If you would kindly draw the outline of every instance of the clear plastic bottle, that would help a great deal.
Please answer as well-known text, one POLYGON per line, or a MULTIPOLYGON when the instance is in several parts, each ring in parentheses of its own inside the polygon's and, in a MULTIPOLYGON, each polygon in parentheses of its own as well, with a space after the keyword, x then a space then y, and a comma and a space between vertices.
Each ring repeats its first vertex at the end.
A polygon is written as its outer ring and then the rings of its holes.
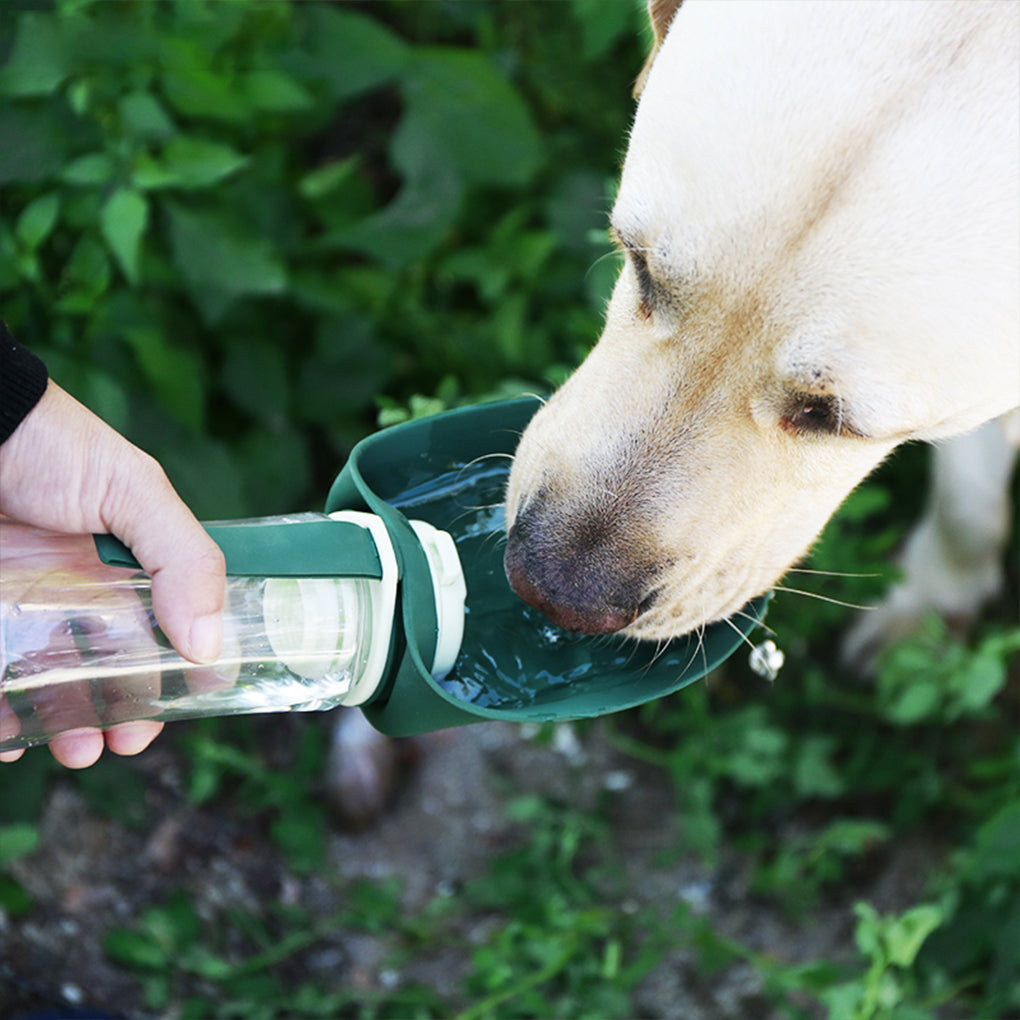
MULTIPOLYGON (((359 577, 228 576, 223 651, 214 665, 197 665, 179 656, 159 629, 152 614, 150 577, 140 571, 104 565, 91 538, 46 532, 0 518, 0 751, 31 746, 78 727, 102 727, 137 719, 170 720, 214 715, 320 709, 369 701, 387 669, 396 604, 397 564, 385 526, 375 515, 346 511, 330 516, 355 523, 371 531, 383 570, 380 579, 359 577)), ((448 535, 420 522, 411 522, 432 568, 440 631, 433 672, 437 677, 452 669, 462 636, 464 585, 455 547, 448 535)), ((270 519, 274 525, 326 519, 322 514, 270 519)), ((257 526, 266 519, 233 523, 257 526)))

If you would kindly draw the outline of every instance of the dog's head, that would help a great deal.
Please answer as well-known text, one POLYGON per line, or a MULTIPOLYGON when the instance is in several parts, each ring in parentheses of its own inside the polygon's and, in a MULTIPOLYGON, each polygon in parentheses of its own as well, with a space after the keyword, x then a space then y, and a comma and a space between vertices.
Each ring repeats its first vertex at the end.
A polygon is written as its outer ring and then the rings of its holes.
POLYGON ((844 497, 899 441, 957 433, 1009 408, 1016 401, 1016 198, 1000 199, 998 175, 1015 190, 1017 170, 997 154, 1017 147, 1015 113, 999 116, 1000 94, 981 85, 990 60, 1015 61, 979 19, 953 8, 984 40, 974 55, 958 47, 962 27, 934 6, 914 17, 910 5, 892 4, 863 26, 854 5, 729 5, 688 3, 660 45, 641 96, 612 219, 613 232, 625 257, 601 339, 577 372, 535 417, 520 442, 507 492, 507 574, 517 593, 567 629, 665 639, 724 617, 767 588, 803 554, 844 497), (960 195, 960 183, 973 175, 976 150, 992 173, 960 195), (960 358, 960 337, 990 337, 960 358))

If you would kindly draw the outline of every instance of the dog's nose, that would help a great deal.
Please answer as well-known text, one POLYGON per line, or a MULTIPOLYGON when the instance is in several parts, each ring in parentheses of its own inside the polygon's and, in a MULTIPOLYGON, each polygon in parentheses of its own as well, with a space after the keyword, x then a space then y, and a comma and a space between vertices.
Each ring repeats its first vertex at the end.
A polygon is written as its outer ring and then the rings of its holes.
POLYGON ((536 580, 528 572, 520 543, 514 542, 512 538, 508 543, 504 559, 506 573, 511 586, 522 600, 541 611, 556 625, 570 631, 593 635, 609 634, 621 630, 637 617, 637 608, 611 605, 602 600, 583 596, 584 584, 576 582, 568 593, 543 586, 542 579, 536 580))
POLYGON ((554 542, 544 539, 536 518, 541 515, 533 513, 520 518, 510 532, 504 557, 505 571, 511 587, 525 602, 541 611, 556 625, 570 631, 593 635, 613 634, 634 622, 643 607, 643 572, 629 568, 626 557, 614 555, 614 543, 554 542))

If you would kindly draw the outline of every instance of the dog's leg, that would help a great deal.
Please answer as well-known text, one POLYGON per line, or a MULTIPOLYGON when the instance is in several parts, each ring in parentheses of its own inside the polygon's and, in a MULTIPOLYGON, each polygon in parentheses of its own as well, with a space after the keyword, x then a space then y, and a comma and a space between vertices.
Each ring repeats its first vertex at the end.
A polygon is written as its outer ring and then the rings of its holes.
POLYGON ((843 646, 844 661, 863 672, 872 669, 880 648, 912 632, 928 610, 937 612, 954 625, 965 627, 975 619, 983 605, 1002 589, 1002 557, 1011 522, 1009 484, 1017 452, 1016 435, 1020 412, 1013 412, 974 431, 935 446, 928 503, 923 517, 908 536, 902 559, 904 578, 879 607, 866 613, 849 632, 843 646))
POLYGON ((341 822, 351 829, 363 828, 376 820, 388 805, 396 788, 398 768, 398 752, 396 742, 373 728, 359 709, 341 708, 333 712, 330 753, 325 776, 326 794, 341 822))

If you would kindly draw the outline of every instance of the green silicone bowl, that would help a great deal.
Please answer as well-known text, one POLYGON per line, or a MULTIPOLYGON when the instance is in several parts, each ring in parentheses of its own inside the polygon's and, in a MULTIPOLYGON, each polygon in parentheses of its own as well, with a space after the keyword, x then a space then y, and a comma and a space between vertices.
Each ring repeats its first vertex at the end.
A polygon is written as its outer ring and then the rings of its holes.
POLYGON ((738 649, 763 617, 768 598, 756 599, 729 621, 708 627, 702 636, 684 636, 665 646, 622 638, 581 636, 561 630, 515 596, 503 572, 504 520, 502 501, 511 458, 523 429, 541 404, 536 398, 523 398, 460 409, 395 426, 367 437, 357 445, 329 493, 325 510, 365 509, 384 518, 400 559, 403 633, 388 677, 364 710, 371 723, 388 735, 405 736, 483 720, 538 722, 592 717, 623 710, 671 693, 699 679, 738 649), (424 663, 432 661, 436 639, 436 620, 429 569, 407 519, 421 519, 453 535, 465 574, 467 596, 464 640, 452 672, 437 682, 424 663))

